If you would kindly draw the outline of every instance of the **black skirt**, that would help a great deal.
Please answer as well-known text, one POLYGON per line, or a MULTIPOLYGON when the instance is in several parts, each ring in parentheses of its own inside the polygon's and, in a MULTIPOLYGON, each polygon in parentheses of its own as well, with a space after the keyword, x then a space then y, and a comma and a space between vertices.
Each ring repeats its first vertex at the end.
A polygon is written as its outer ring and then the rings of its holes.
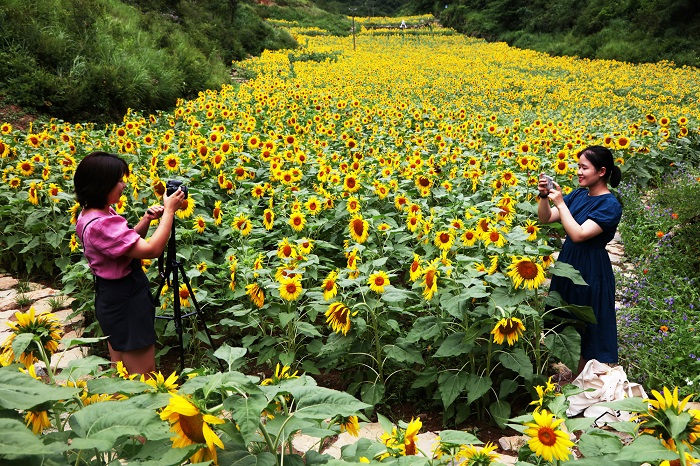
POLYGON ((131 264, 131 273, 122 279, 106 279, 96 276, 95 285, 95 310, 97 319, 103 332, 107 336, 112 348, 117 351, 131 351, 147 347, 155 343, 156 337, 154 325, 155 317, 155 302, 151 293, 149 281, 142 269, 139 260, 134 259, 131 264))

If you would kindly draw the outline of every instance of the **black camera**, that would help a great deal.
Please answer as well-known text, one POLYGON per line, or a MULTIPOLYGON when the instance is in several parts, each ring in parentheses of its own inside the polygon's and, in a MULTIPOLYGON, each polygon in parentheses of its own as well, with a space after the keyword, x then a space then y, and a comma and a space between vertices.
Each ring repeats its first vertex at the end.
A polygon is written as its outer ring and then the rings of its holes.
POLYGON ((176 192, 179 187, 184 194, 186 200, 188 197, 188 188, 182 181, 176 180, 169 180, 166 184, 166 192, 169 197, 176 192))

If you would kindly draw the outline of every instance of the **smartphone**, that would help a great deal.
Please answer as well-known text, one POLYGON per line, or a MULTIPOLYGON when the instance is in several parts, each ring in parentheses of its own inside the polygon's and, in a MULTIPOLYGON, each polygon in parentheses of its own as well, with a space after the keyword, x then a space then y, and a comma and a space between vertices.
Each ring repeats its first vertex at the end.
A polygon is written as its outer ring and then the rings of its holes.
POLYGON ((554 182, 553 178, 545 174, 545 175, 542 176, 547 180, 547 187, 548 191, 550 191, 554 189, 554 182))

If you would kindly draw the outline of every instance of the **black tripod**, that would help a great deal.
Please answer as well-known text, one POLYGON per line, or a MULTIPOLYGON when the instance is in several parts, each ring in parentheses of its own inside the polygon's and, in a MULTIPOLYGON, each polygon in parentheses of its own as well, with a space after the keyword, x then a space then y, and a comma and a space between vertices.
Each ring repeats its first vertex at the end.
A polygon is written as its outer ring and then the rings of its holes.
MULTIPOLYGON (((159 274, 161 278, 161 282, 159 286, 155 297, 157 306, 160 304, 160 298, 162 290, 166 284, 173 289, 173 316, 156 316, 156 318, 170 320, 174 321, 179 344, 180 368, 181 373, 184 369, 184 348, 182 319, 196 314, 212 348, 215 348, 201 309, 198 303, 182 264, 177 258, 175 232, 175 222, 174 219, 168 244, 164 271, 163 268, 163 260, 165 253, 159 259, 159 274), (194 305, 194 311, 183 315, 181 309, 179 290, 180 286, 178 278, 178 272, 180 273, 194 305), (169 278, 172 272, 172 279, 169 278)), ((219 361, 220 370, 224 371, 221 361, 219 361)))

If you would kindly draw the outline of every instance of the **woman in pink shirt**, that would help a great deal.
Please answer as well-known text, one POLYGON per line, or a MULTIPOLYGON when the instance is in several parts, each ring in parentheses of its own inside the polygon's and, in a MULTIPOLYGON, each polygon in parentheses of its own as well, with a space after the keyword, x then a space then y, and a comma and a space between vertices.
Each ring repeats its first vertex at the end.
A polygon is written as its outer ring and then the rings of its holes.
POLYGON ((125 161, 116 155, 104 152, 92 152, 79 163, 74 176, 74 184, 77 201, 83 208, 76 225, 76 231, 83 245, 85 256, 95 277, 95 314, 104 334, 108 336, 108 346, 112 363, 122 360, 129 373, 147 374, 155 370, 155 306, 148 279, 142 269, 140 260, 159 257, 167 244, 175 212, 186 195, 179 189, 170 196, 164 195, 164 206, 152 206, 133 229, 128 226, 126 220, 115 212, 111 205, 117 203, 125 187, 129 169, 125 161), (161 219, 157 228, 149 241, 145 240, 151 220, 161 219))

